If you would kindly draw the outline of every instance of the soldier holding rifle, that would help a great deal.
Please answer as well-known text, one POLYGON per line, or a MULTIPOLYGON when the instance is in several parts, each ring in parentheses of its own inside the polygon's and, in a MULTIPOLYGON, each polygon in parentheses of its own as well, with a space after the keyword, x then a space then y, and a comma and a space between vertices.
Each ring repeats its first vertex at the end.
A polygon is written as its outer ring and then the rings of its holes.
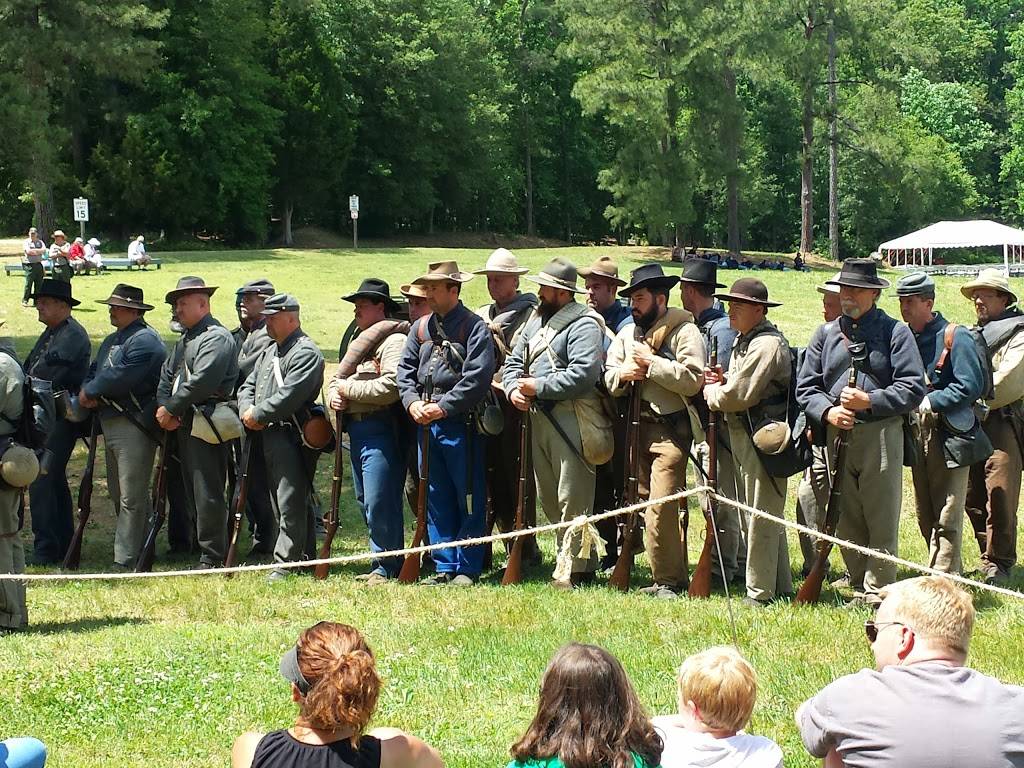
POLYGON ((237 436, 239 429, 229 436, 222 433, 210 435, 218 406, 223 411, 234 392, 237 380, 237 354, 233 336, 210 312, 210 299, 217 286, 207 286, 201 277, 187 276, 179 279, 176 288, 166 294, 165 301, 173 307, 175 318, 185 330, 164 363, 157 392, 157 422, 164 431, 175 432, 175 453, 179 458, 188 510, 201 552, 199 569, 219 567, 225 558, 227 543, 227 504, 225 493, 228 456, 228 440, 237 436), (195 429, 197 420, 204 421, 195 429))
POLYGON ((97 410, 104 439, 108 490, 117 519, 114 541, 114 565, 126 569, 133 569, 145 535, 147 521, 151 513, 149 488, 157 444, 155 414, 157 388, 166 351, 158 333, 144 321, 144 314, 154 307, 145 303, 143 289, 119 283, 108 298, 97 302, 108 306, 111 325, 117 329, 101 343, 78 397, 79 406, 97 410))
MULTIPOLYGON (((354 318, 360 333, 350 344, 328 387, 329 408, 344 414, 343 421, 350 437, 350 457, 355 495, 368 528, 371 552, 402 549, 404 541, 402 498, 406 465, 398 420, 406 417, 395 405, 399 399, 397 372, 410 324, 393 318, 399 307, 391 297, 388 283, 375 277, 362 280, 358 290, 341 297, 354 305, 354 318)), ((398 576, 402 563, 401 557, 373 561, 370 572, 359 578, 372 587, 398 576)))
MULTIPOLYGON (((307 499, 318 453, 304 445, 302 430, 310 405, 316 402, 323 382, 324 360, 320 350, 301 328, 299 302, 289 294, 279 293, 267 299, 261 313, 266 319, 267 332, 276 343, 265 351, 239 391, 238 407, 245 429, 263 434, 264 466, 253 471, 265 471, 279 525, 279 533, 274 552, 275 563, 294 562, 315 556, 316 548, 314 520, 307 499)), ((294 569, 276 569, 269 574, 268 581, 276 582, 294 575, 294 569)))
POLYGON ((934 311, 935 283, 925 272, 916 272, 899 279, 897 289, 902 317, 912 330, 925 367, 929 390, 919 407, 914 419, 919 439, 918 457, 912 468, 918 524, 930 548, 929 565, 943 572, 958 574, 961 570, 961 544, 966 494, 970 465, 986 460, 993 450, 975 414, 975 403, 985 395, 987 376, 970 331, 965 327, 949 323, 940 313, 934 311))
MULTIPOLYGON (((460 298, 461 286, 474 276, 461 271, 455 261, 430 263, 427 273, 413 281, 426 293, 432 314, 420 319, 411 328, 398 366, 398 384, 403 406, 429 440, 429 489, 427 505, 430 543, 443 543, 482 535, 485 528, 485 483, 483 439, 477 432, 474 413, 490 387, 495 365, 493 342, 485 321, 465 307, 460 298), (428 380, 433 391, 425 392, 428 380)), ((483 564, 483 548, 443 548, 432 552, 438 573, 421 583, 433 585, 471 586, 479 577, 483 564)))
MULTIPOLYGON (((716 294, 717 298, 728 301, 730 325, 739 333, 725 374, 720 367, 705 369, 705 397, 711 410, 724 413, 741 502, 783 518, 787 480, 770 476, 758 452, 777 453, 776 435, 762 424, 767 420, 784 415, 791 374, 790 346, 782 334, 767 318, 768 309, 782 304, 769 300, 768 290, 764 283, 754 278, 743 278, 734 282, 729 292, 716 294)), ((767 519, 751 516, 747 529, 746 606, 761 607, 793 591, 785 529, 767 519)))
MULTIPOLYGON (((875 306, 882 290, 890 284, 879 276, 873 259, 846 259, 839 275, 827 283, 839 286, 843 316, 816 329, 807 348, 797 384, 797 398, 819 442, 833 442, 839 430, 852 430, 843 474, 831 481, 843 484, 837 536, 888 553, 897 554, 904 451, 904 417, 917 407, 925 393, 924 370, 912 331, 875 306), (857 387, 847 386, 847 374, 851 365, 850 344, 865 342, 867 357, 857 376, 857 387)), ((877 606, 879 589, 895 581, 895 565, 843 549, 842 553, 855 591, 854 603, 877 606)))
POLYGON ((1024 315, 1017 305, 1017 297, 1010 287, 1008 277, 997 269, 984 269, 975 279, 961 287, 962 294, 973 301, 979 325, 991 358, 994 389, 993 396, 984 404, 990 410, 982 428, 994 447, 994 453, 984 462, 976 464, 970 469, 966 506, 982 555, 982 570, 986 582, 1002 585, 1007 583, 1016 560, 1017 518, 1024 450, 1024 335, 1024 315))
MULTIPOLYGON (((627 327, 618 333, 608 352, 604 381, 612 396, 622 396, 631 382, 640 388, 639 465, 641 496, 657 498, 674 494, 685 487, 687 462, 693 438, 688 399, 698 395, 703 384, 705 350, 701 334, 687 310, 668 307, 670 290, 678 281, 677 276, 665 276, 660 265, 645 265, 634 270, 628 287, 619 293, 630 300, 635 328, 627 327)), ((663 599, 674 599, 688 584, 685 531, 680 528, 678 500, 648 507, 645 514, 645 546, 651 566, 653 583, 638 591, 663 599)))
MULTIPOLYGON (((594 416, 601 407, 595 387, 601 373, 603 322, 592 310, 574 299, 585 291, 577 286, 577 270, 570 262, 557 258, 547 264, 535 277, 527 278, 540 286, 538 311, 527 323, 506 365, 503 384, 512 404, 521 411, 531 410, 531 444, 537 490, 544 513, 550 522, 570 520, 577 516, 590 514, 593 506, 595 482, 595 465, 611 459, 611 421, 608 417, 602 434, 593 436, 607 440, 607 454, 599 461, 585 448, 582 419, 594 416)), ((569 544, 572 557, 570 573, 558 573, 554 585, 566 589, 592 582, 599 562, 597 546, 583 552, 580 539, 569 544)), ((561 549, 563 536, 560 530, 557 540, 561 549)))

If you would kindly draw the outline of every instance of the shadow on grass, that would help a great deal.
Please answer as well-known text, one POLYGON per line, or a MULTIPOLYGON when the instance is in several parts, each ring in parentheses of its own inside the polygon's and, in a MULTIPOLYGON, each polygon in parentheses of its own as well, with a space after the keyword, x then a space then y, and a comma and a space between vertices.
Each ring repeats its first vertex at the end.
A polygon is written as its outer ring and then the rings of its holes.
POLYGON ((94 617, 63 621, 35 624, 30 625, 24 634, 33 635, 52 634, 70 632, 74 633, 87 632, 123 625, 138 625, 150 623, 146 620, 137 617, 119 616, 110 616, 108 617, 94 617))

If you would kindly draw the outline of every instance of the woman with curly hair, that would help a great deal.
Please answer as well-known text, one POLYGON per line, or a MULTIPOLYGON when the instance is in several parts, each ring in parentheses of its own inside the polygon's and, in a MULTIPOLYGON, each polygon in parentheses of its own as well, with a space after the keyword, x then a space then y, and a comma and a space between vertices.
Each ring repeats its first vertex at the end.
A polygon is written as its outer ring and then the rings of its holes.
POLYGON ((657 768, 660 764, 663 744, 619 661, 603 648, 571 642, 559 650, 551 660, 543 676, 537 711, 525 734, 510 748, 513 759, 508 768, 657 768))
POLYGON ((237 737, 232 750, 232 768, 443 768, 443 763, 437 751, 421 740, 394 728, 380 728, 364 733, 377 705, 381 682, 376 670, 374 655, 359 631, 345 624, 322 622, 302 632, 295 645, 282 658, 279 671, 291 684, 291 699, 299 705, 299 712, 294 725, 290 728, 265 734, 249 732, 237 737))

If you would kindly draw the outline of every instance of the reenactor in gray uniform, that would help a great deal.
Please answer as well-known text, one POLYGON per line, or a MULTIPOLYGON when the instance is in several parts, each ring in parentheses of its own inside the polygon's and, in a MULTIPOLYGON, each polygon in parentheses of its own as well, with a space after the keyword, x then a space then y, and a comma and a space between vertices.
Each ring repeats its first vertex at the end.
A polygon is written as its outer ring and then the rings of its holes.
MULTIPOLYGON (((634 326, 627 326, 618 333, 609 350, 604 380, 609 392, 616 397, 626 395, 630 383, 639 389, 641 399, 638 467, 641 495, 653 499, 677 493, 685 488, 687 462, 694 436, 689 399, 699 395, 702 386, 705 361, 704 341, 691 313, 683 309, 667 307, 671 289, 679 277, 665 276, 660 265, 646 265, 633 270, 630 285, 619 293, 631 301, 634 326)), ((638 591, 664 599, 672 599, 688 586, 687 556, 685 547, 686 531, 680 527, 679 500, 652 506, 646 510, 645 543, 654 583, 638 591)))
MULTIPOLYGON (((264 351, 274 345, 274 340, 267 334, 265 317, 260 314, 264 308, 266 299, 276 293, 273 284, 264 277, 246 283, 236 291, 236 307, 239 317, 239 327, 232 332, 238 345, 239 387, 246 381, 264 351)), ((266 477, 263 472, 251 472, 249 476, 249 484, 245 511, 253 538, 253 546, 245 560, 272 554, 278 535, 278 530, 266 477)), ((246 438, 252 440, 251 453, 252 466, 261 467, 263 463, 262 434, 254 431, 246 438)), ((236 458, 241 461, 242 448, 240 440, 234 447, 236 458)))
POLYGON ((1009 582, 1011 569, 1016 564, 1017 517, 1024 460, 1024 332, 1024 314, 1017 305, 1017 296, 1010 287, 1008 277, 1000 269, 985 269, 973 280, 961 287, 962 294, 973 301, 979 325, 991 358, 994 390, 992 398, 984 401, 989 413, 982 426, 995 451, 989 458, 972 466, 969 477, 966 506, 982 555, 982 573, 987 582, 1003 586, 1009 582))
MULTIPOLYGON (((292 295, 279 293, 267 299, 262 314, 267 320, 267 331, 276 344, 265 351, 239 391, 239 411, 246 429, 263 433, 264 466, 279 523, 279 535, 274 551, 275 562, 294 562, 314 557, 316 545, 314 521, 307 500, 318 453, 303 444, 302 427, 308 417, 310 404, 314 404, 323 386, 324 358, 317 346, 301 329, 299 303, 292 295)), ((294 570, 273 570, 267 579, 272 582, 294 575, 294 570)))
MULTIPOLYGON (((71 315, 71 308, 81 303, 73 298, 70 282, 45 279, 39 291, 28 296, 35 301, 40 322, 47 326, 25 361, 25 371, 31 376, 52 382, 53 392, 77 393, 88 371, 91 345, 87 332, 71 315)), ((66 476, 66 470, 78 433, 79 426, 59 416, 45 447, 49 454, 45 461, 47 474, 41 474, 29 489, 34 547, 33 564, 56 564, 62 562, 73 536, 72 499, 66 476)))
MULTIPOLYGON (((832 481, 842 483, 841 508, 837 536, 890 554, 897 554, 904 456, 904 419, 920 404, 925 392, 924 368, 911 330, 876 306, 881 290, 890 284, 878 276, 874 259, 847 259, 839 276, 827 283, 839 286, 843 314, 838 320, 821 325, 810 339, 799 374, 796 395, 819 444, 834 445, 839 430, 850 431, 843 472, 832 481), (856 387, 848 387, 848 373, 853 363, 850 346, 865 343, 867 358, 857 372, 856 387)), ((878 605, 880 589, 896 580, 895 564, 846 550, 841 550, 855 592, 854 603, 878 605)))
MULTIPOLYGON (((498 407, 503 418, 503 429, 499 434, 485 436, 485 451, 487 466, 487 486, 492 515, 500 531, 510 531, 514 526, 518 492, 517 488, 519 457, 520 411, 510 404, 501 384, 503 364, 495 371, 491 391, 485 401, 498 407)), ((473 273, 486 276, 488 292, 493 302, 480 308, 477 312, 500 338, 506 354, 513 349, 524 324, 539 302, 534 293, 522 293, 519 289, 520 277, 530 271, 520 266, 514 254, 501 247, 490 255, 484 267, 473 273)), ((524 544, 528 560, 539 561, 540 554, 534 537, 529 537, 524 544)), ((531 506, 525 520, 527 526, 535 525, 535 509, 531 506)), ((527 493, 527 498, 535 498, 535 491, 531 486, 527 493)))
MULTIPOLYGON (((506 365, 502 382, 512 404, 521 411, 530 411, 533 459, 536 485, 544 513, 552 523, 592 513, 595 485, 595 463, 587 458, 577 407, 585 407, 592 413, 601 408, 596 388, 603 365, 603 320, 590 309, 574 299, 585 291, 577 287, 577 270, 571 263, 556 257, 536 277, 527 278, 540 286, 538 311, 527 323, 506 365)), ((582 533, 570 546, 571 574, 563 574, 556 570, 555 587, 568 588, 592 582, 601 555, 594 546, 589 552, 582 550, 582 533)), ((605 437, 610 441, 612 424, 609 418, 605 437)), ((556 540, 561 550, 564 532, 560 530, 556 540)))
POLYGON ((974 405, 985 394, 986 382, 981 360, 970 332, 966 327, 949 323, 940 313, 934 312, 935 282, 925 272, 916 272, 899 279, 897 289, 902 317, 912 330, 925 367, 929 390, 913 418, 919 454, 912 467, 918 525, 930 549, 928 565, 946 573, 959 573, 961 569, 961 541, 969 470, 971 465, 989 458, 992 448, 975 414, 974 405))
POLYGON ((230 402, 237 380, 237 354, 232 334, 210 314, 210 298, 217 286, 207 286, 200 277, 188 276, 179 279, 176 288, 166 294, 166 301, 173 306, 176 318, 186 330, 165 361, 158 390, 157 420, 162 429, 175 432, 174 448, 179 459, 190 513, 195 515, 194 525, 200 550, 200 568, 218 567, 223 563, 227 545, 227 506, 225 491, 229 445, 227 441, 236 435, 213 437, 218 442, 210 442, 193 434, 193 426, 198 418, 212 425, 216 405, 230 402))
POLYGON ((119 283, 108 298, 97 302, 109 306, 110 322, 117 330, 102 341, 79 395, 78 402, 84 408, 97 409, 103 433, 109 494, 117 517, 114 544, 114 564, 125 569, 133 569, 144 540, 148 517, 151 513, 150 480, 157 446, 156 425, 154 420, 156 392, 166 351, 159 334, 144 321, 143 314, 154 307, 145 303, 142 289, 119 283))
MULTIPOLYGON (((783 517, 787 484, 785 479, 769 475, 758 451, 759 424, 765 419, 783 418, 786 411, 778 409, 794 406, 786 402, 791 380, 791 356, 787 339, 766 317, 768 308, 782 305, 769 300, 767 287, 756 278, 743 278, 734 282, 729 292, 716 294, 717 298, 728 301, 730 322, 738 335, 731 354, 728 372, 723 374, 720 366, 705 371, 705 397, 710 409, 725 414, 740 501, 779 518, 783 517)), ((758 608, 793 591, 785 528, 767 519, 751 516, 748 523, 746 571, 747 605, 758 608)))

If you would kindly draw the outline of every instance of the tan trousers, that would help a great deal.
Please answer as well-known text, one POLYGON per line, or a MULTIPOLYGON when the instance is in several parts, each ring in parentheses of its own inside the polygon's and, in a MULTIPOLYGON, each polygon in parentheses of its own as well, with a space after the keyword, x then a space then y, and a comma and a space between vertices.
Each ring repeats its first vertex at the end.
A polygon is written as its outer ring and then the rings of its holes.
MULTIPOLYGON (((738 573, 746 572, 746 530, 750 522, 747 514, 730 505, 718 503, 715 520, 718 531, 718 543, 721 547, 726 579, 731 582, 738 573)), ((720 495, 746 504, 742 488, 738 484, 732 454, 721 441, 718 447, 718 467, 717 484, 720 495)), ((707 443, 702 443, 698 448, 698 453, 706 472, 709 460, 707 443)), ((717 547, 713 549, 713 562, 712 573, 716 578, 721 576, 721 569, 718 563, 718 552, 717 547)), ((728 435, 728 429, 723 418, 719 431, 728 435)), ((700 483, 705 482, 701 476, 700 483)))
MULTIPOLYGON (((751 515, 747 528, 746 586, 748 596, 764 602, 793 591, 785 528, 764 517, 751 515)), ((773 478, 767 474, 744 426, 734 420, 729 420, 729 435, 735 466, 737 485, 742 488, 743 501, 748 505, 766 512, 777 518, 784 518, 784 512, 787 482, 785 478, 773 478)))
POLYGON ((947 573, 959 573, 961 569, 961 542, 969 467, 947 468, 945 461, 942 432, 938 429, 935 415, 924 415, 921 420, 921 455, 912 470, 917 518, 920 530, 929 546, 929 566, 947 573))
MULTIPOLYGON (((684 490, 686 483, 686 466, 690 441, 675 435, 669 427, 654 421, 642 420, 640 424, 640 437, 639 476, 641 497, 647 499, 664 497, 684 490)), ((679 500, 651 506, 646 509, 644 540, 654 583, 680 591, 688 585, 688 573, 685 543, 685 530, 680 526, 679 500)))
MULTIPOLYGON (((902 496, 902 472, 903 450, 902 418, 892 417, 881 421, 859 424, 851 431, 843 474, 835 480, 842 483, 841 510, 837 530, 837 537, 894 555, 898 554, 898 533, 902 496)), ((844 549, 842 553, 854 591, 868 595, 876 595, 881 588, 895 581, 896 569, 894 564, 844 549)), ((838 430, 830 426, 828 432, 828 443, 832 452, 838 430)), ((834 462, 834 453, 829 454, 834 462)))
POLYGON ((975 464, 970 469, 966 505, 966 512, 972 523, 982 555, 982 563, 995 565, 1006 572, 1016 564, 1017 512, 1021 486, 1022 459, 1020 449, 1008 418, 996 411, 989 414, 983 426, 994 448, 994 452, 986 461, 975 464))
MULTIPOLYGON (((5 489, 0 492, 0 573, 15 574, 25 573, 24 548, 18 531, 19 525, 18 514, 21 498, 20 491, 5 489)), ((28 626, 25 582, 5 580, 0 582, 0 628, 13 629, 20 629, 28 626)))
MULTIPOLYGON (((568 521, 580 515, 590 515, 593 506, 595 483, 595 468, 575 455, 544 414, 535 412, 530 415, 534 467, 538 496, 545 515, 550 522, 568 521)), ((579 426, 571 402, 558 402, 549 413, 559 424, 578 452, 582 454, 579 426)), ((572 572, 595 572, 603 549, 595 546, 586 558, 581 556, 579 533, 569 547, 573 555, 572 572)), ((565 530, 558 532, 556 540, 560 552, 565 530)))

